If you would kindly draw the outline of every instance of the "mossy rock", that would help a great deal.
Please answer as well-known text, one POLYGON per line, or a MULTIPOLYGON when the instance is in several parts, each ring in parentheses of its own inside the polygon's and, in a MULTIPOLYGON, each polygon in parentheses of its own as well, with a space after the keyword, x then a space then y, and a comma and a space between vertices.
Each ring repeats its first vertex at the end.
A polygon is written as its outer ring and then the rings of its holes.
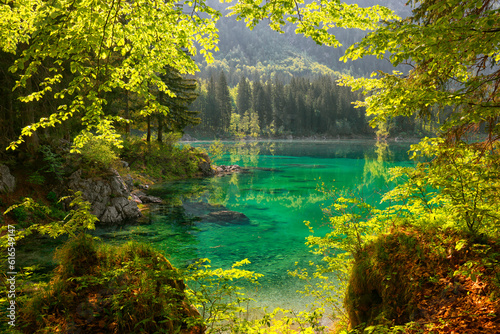
POLYGON ((414 298, 417 287, 415 283, 419 279, 418 275, 417 264, 425 260, 419 241, 415 235, 406 231, 398 231, 391 234, 381 236, 374 241, 366 245, 361 255, 354 263, 344 303, 349 316, 351 326, 355 328, 376 325, 396 325, 403 324, 409 321, 414 311, 414 298))
POLYGON ((129 243, 119 247, 106 245, 98 245, 92 237, 83 234, 69 241, 56 254, 59 264, 52 280, 48 286, 35 292, 20 305, 19 327, 26 333, 80 332, 87 333, 203 333, 202 320, 197 310, 189 304, 185 294, 185 286, 178 272, 162 254, 147 245, 135 243, 129 243))
POLYGON ((500 276, 497 271, 500 257, 500 244, 497 239, 475 238, 465 231, 460 231, 449 228, 438 228, 426 226, 399 226, 388 234, 381 235, 375 240, 365 245, 362 251, 356 256, 344 302, 352 327, 362 331, 369 326, 380 326, 386 329, 396 325, 411 326, 411 333, 426 332, 426 328, 445 328, 449 331, 469 333, 500 333, 500 323, 495 315, 500 314, 500 304, 497 299, 500 289, 500 276))

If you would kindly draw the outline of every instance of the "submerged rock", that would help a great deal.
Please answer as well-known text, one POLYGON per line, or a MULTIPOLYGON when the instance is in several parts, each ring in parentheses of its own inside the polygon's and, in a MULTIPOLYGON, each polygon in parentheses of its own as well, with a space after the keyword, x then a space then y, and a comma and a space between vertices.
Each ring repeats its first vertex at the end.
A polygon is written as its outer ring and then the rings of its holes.
POLYGON ((197 223, 195 224, 212 223, 223 225, 238 224, 250 224, 251 222, 249 218, 244 214, 240 212, 228 210, 227 208, 222 205, 209 203, 201 201, 197 202, 191 201, 184 201, 181 206, 174 206, 169 208, 167 214, 171 220, 190 224, 197 223))
POLYGON ((205 216, 200 218, 204 221, 231 224, 246 224, 250 223, 250 219, 244 214, 240 212, 233 211, 227 210, 219 211, 212 212, 205 216))
POLYGON ((223 205, 216 205, 205 202, 197 202, 185 201, 187 202, 183 202, 183 208, 185 213, 191 216, 195 216, 202 217, 212 212, 227 210, 223 205))

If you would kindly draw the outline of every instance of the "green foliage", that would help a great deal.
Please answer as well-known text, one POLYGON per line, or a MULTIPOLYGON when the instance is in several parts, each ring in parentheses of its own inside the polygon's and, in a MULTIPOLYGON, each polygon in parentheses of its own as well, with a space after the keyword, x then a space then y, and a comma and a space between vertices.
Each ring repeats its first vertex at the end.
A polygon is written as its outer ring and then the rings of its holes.
MULTIPOLYGON (((24 207, 17 207, 12 210, 12 215, 16 222, 17 222, 21 225, 24 225, 28 216, 28 215, 24 207)), ((7 212, 8 211, 4 212, 7 213, 7 212)))
POLYGON ((245 1, 239 1, 230 7, 231 15, 236 15, 238 20, 244 19, 250 29, 253 29, 262 19, 268 19, 270 28, 279 32, 283 32, 282 27, 287 23, 296 25, 296 33, 312 38, 316 43, 339 47, 340 43, 328 30, 336 26, 345 28, 374 29, 378 28, 378 22, 393 19, 396 17, 391 11, 384 7, 379 6, 375 6, 367 8, 362 8, 355 4, 350 5, 339 1, 328 2, 324 1, 313 1, 306 4, 302 2, 295 2, 288 0, 281 0, 275 3, 262 3, 259 5, 250 5, 245 1))
POLYGON ((446 118, 441 130, 453 133, 460 139, 475 128, 471 124, 487 125, 487 132, 496 133, 498 129, 495 121, 498 103, 495 98, 499 91, 494 88, 498 80, 498 70, 494 67, 499 58, 497 48, 500 41, 497 34, 491 33, 498 28, 498 10, 492 2, 465 1, 461 2, 451 0, 444 11, 439 1, 413 1, 414 15, 404 20, 391 22, 369 35, 361 42, 350 47, 344 59, 354 59, 368 55, 373 55, 382 58, 388 51, 392 65, 403 64, 410 60, 415 64, 409 72, 378 73, 376 79, 346 79, 346 83, 355 89, 363 89, 369 96, 361 105, 366 106, 368 114, 374 115, 373 123, 385 122, 392 117, 400 115, 407 117, 413 115, 422 119, 433 118, 436 111, 446 118), (412 36, 409 40, 406 36, 412 36))
POLYGON ((258 284, 257 279, 263 275, 238 268, 249 263, 247 259, 234 263, 231 269, 211 269, 209 259, 203 259, 188 267, 183 276, 189 287, 187 291, 189 299, 198 309, 203 317, 207 333, 234 333, 257 334, 272 334, 295 333, 297 329, 304 334, 323 333, 326 328, 318 323, 323 314, 323 309, 314 309, 310 311, 304 311, 297 313, 284 309, 278 308, 270 312, 266 310, 252 310, 262 314, 255 320, 248 312, 248 303, 252 300, 244 295, 239 284, 245 282, 258 284))
MULTIPOLYGON (((94 228, 98 218, 90 213, 91 206, 89 202, 83 200, 81 192, 76 192, 68 206, 71 210, 64 216, 62 220, 54 220, 60 218, 61 211, 58 209, 50 208, 37 202, 30 198, 25 198, 22 203, 11 206, 4 213, 4 215, 11 213, 24 229, 16 231, 16 239, 20 240, 34 233, 38 233, 56 238, 62 235, 69 235, 74 237, 80 233, 94 228)), ((7 247, 8 243, 8 236, 5 235, 0 238, 0 247, 7 247)), ((59 201, 69 200, 70 197, 63 197, 59 201)))
POLYGON ((482 233, 493 236, 497 236, 500 228, 498 215, 500 198, 498 190, 500 186, 498 182, 500 174, 496 157, 463 142, 450 147, 443 139, 434 138, 424 140, 412 148, 414 158, 434 159, 428 162, 419 163, 415 169, 403 168, 397 168, 392 171, 394 177, 404 180, 401 184, 384 196, 384 200, 401 204, 393 208, 399 210, 408 218, 417 221, 428 223, 435 221, 445 226, 449 225, 468 231, 474 238, 482 233))
POLYGON ((254 138, 258 137, 260 133, 259 118, 258 114, 252 110, 247 111, 242 115, 235 113, 231 113, 231 120, 229 129, 231 134, 233 134, 236 138, 241 139, 248 137, 252 137, 254 138))
POLYGON ((203 159, 208 158, 207 154, 196 148, 192 148, 188 145, 181 146, 177 144, 178 134, 170 134, 166 139, 165 143, 152 142, 148 142, 132 137, 128 138, 124 143, 124 147, 120 155, 122 159, 128 162, 132 169, 142 171, 155 179, 164 180, 183 178, 196 176, 199 171, 199 162, 203 159))
POLYGON ((109 168, 113 162, 117 160, 118 158, 112 147, 110 143, 103 138, 95 136, 89 133, 87 136, 85 143, 80 149, 80 152, 87 164, 91 166, 96 166, 99 168, 109 168))
POLYGON ((37 171, 36 171, 28 177, 28 182, 32 184, 39 185, 43 185, 41 184, 45 183, 45 177, 42 175, 37 171))
POLYGON ((47 193, 47 196, 46 197, 50 202, 55 203, 59 200, 58 199, 57 195, 54 191, 50 191, 51 192, 47 193))
MULTIPOLYGON (((217 37, 214 23, 220 14, 206 5, 204 1, 198 1, 188 14, 171 2, 141 1, 133 3, 117 2, 110 3, 85 1, 76 4, 70 1, 62 1, 55 6, 39 3, 17 2, 9 6, 1 6, 0 24, 3 37, 0 41, 2 51, 15 54, 15 61, 9 65, 10 71, 20 76, 14 88, 23 90, 21 101, 26 102, 51 100, 54 104, 49 115, 44 115, 39 121, 25 125, 18 140, 11 143, 10 148, 14 149, 37 129, 55 126, 76 115, 81 115, 81 124, 88 130, 108 129, 102 135, 111 142, 115 137, 111 122, 121 121, 119 117, 104 113, 104 107, 107 103, 105 93, 113 91, 131 92, 147 103, 142 111, 143 115, 166 111, 148 89, 153 86, 168 95, 175 95, 160 77, 172 68, 182 74, 194 72, 197 68, 189 54, 195 55, 198 50, 210 61, 209 51, 215 48, 217 37), (40 82, 35 90, 31 85, 32 79, 40 82), (205 15, 190 15, 192 10, 205 15)), ((83 144, 84 138, 79 137, 75 143, 77 148, 83 144)))
POLYGON ((214 162, 214 163, 221 158, 224 153, 224 146, 220 140, 215 140, 210 146, 208 152, 210 156, 212 162, 214 162))
POLYGON ((64 174, 63 167, 63 158, 59 154, 52 152, 51 146, 45 145, 40 145, 39 150, 43 155, 43 160, 46 165, 41 170, 45 172, 55 176, 57 180, 62 181, 63 175, 64 174))
POLYGON ((210 262, 208 259, 202 259, 191 265, 189 267, 185 277, 186 282, 190 288, 188 291, 188 297, 195 307, 197 307, 205 322, 209 333, 217 333, 224 332, 240 325, 242 319, 238 316, 245 311, 245 306, 251 299, 247 298, 241 291, 243 289, 234 283, 244 280, 251 282, 256 283, 258 278, 263 275, 237 268, 250 262, 247 259, 233 264, 232 268, 227 270, 220 269, 211 269, 210 262))
POLYGON ((59 263, 54 277, 48 285, 22 300, 22 305, 18 320, 26 329, 43 333, 49 333, 56 327, 64 331, 77 330, 92 332, 105 329, 113 333, 160 332, 174 333, 178 331, 188 331, 201 322, 196 311, 188 305, 185 295, 185 286, 178 273, 162 255, 148 246, 134 243, 129 243, 120 247, 98 245, 91 236, 82 234, 72 238, 56 253, 59 263))
POLYGON ((343 302, 347 289, 349 279, 354 261, 362 256, 364 246, 367 241, 371 240, 381 231, 383 226, 377 218, 378 210, 367 204, 358 196, 353 193, 345 194, 338 190, 326 189, 323 183, 319 188, 320 192, 334 199, 334 204, 323 209, 331 231, 323 235, 316 235, 309 222, 305 222, 312 234, 306 240, 313 253, 321 256, 321 261, 317 263, 311 263, 311 268, 301 268, 289 273, 305 281, 304 289, 301 293, 315 297, 313 309, 324 312, 325 308, 331 308, 333 312, 332 317, 344 320, 347 316, 343 307, 343 302))

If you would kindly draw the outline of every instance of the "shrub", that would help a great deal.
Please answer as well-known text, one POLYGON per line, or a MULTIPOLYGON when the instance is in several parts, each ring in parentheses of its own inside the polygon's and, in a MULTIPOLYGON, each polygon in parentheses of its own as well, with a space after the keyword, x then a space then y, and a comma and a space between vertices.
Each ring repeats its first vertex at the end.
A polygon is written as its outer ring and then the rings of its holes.
POLYGON ((113 148, 111 143, 101 138, 93 136, 89 136, 89 139, 85 142, 80 150, 80 152, 83 157, 85 161, 92 165, 97 165, 100 167, 109 168, 113 162, 117 160, 118 158, 113 148))
POLYGON ((49 285, 37 292, 21 305, 19 321, 27 332, 52 333, 56 328, 60 331, 81 331, 89 333, 103 331, 110 333, 138 333, 142 332, 191 333, 199 332, 201 320, 197 311, 188 304, 185 294, 185 286, 181 279, 177 270, 173 268, 165 257, 147 245, 130 243, 119 247, 100 245, 89 235, 82 234, 70 240, 55 254, 60 262, 55 276, 49 285))
POLYGON ((37 171, 36 171, 28 177, 28 182, 32 184, 39 185, 43 185, 41 184, 45 183, 45 177, 42 175, 37 171))
POLYGON ((59 154, 52 152, 51 146, 45 145, 40 145, 39 150, 43 155, 43 159, 46 164, 42 170, 55 176, 57 180, 61 181, 64 174, 63 167, 63 158, 59 154))

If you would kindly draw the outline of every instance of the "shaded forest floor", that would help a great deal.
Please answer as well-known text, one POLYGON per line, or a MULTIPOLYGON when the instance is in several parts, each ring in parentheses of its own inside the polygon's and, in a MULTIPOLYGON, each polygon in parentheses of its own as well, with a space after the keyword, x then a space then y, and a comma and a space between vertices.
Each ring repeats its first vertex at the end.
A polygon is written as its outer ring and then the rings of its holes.
POLYGON ((351 321, 356 325, 363 327, 361 323, 397 328, 406 333, 500 333, 500 241, 482 237, 471 239, 468 235, 451 230, 438 229, 431 227, 400 227, 389 234, 383 235, 365 247, 364 257, 355 263, 346 302, 351 321))

